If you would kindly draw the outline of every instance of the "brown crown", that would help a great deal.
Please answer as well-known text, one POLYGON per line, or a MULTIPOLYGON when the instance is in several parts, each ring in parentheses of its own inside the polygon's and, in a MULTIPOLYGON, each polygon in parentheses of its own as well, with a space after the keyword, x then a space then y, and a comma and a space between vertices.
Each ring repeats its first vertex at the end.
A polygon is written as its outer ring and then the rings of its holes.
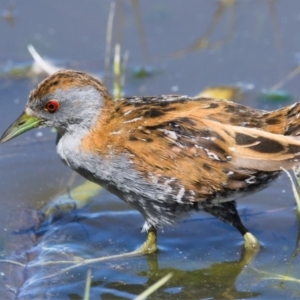
POLYGON ((94 87, 105 97, 110 97, 106 89, 101 82, 89 75, 78 71, 70 70, 61 70, 57 72, 44 79, 30 94, 29 97, 29 101, 35 101, 43 98, 45 95, 53 93, 57 89, 67 89, 73 87, 81 87, 90 85, 94 87))

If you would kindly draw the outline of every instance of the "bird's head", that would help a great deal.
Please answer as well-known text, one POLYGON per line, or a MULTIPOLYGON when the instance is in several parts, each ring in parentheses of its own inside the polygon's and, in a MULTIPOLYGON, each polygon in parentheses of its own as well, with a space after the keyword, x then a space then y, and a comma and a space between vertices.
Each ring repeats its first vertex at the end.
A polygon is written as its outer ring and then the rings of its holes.
POLYGON ((53 127, 62 132, 76 130, 76 128, 84 128, 89 127, 97 117, 106 99, 111 99, 104 86, 96 79, 84 73, 70 70, 62 70, 50 76, 44 80, 30 93, 29 98, 24 111, 21 115, 4 133, 0 141, 5 142, 12 139, 25 132, 34 128, 53 127))

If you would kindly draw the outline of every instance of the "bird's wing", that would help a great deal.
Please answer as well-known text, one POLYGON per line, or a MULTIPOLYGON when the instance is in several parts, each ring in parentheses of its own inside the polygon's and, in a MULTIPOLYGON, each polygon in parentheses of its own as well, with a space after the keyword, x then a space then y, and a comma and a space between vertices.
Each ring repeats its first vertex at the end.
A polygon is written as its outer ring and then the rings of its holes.
POLYGON ((272 177, 272 173, 284 168, 288 169, 297 164, 300 157, 300 141, 296 138, 270 133, 257 129, 230 125, 202 118, 181 117, 151 126, 139 126, 129 134, 125 147, 132 155, 135 167, 142 172, 146 171, 160 178, 176 178, 186 189, 196 191, 198 195, 195 199, 206 199, 215 197, 216 193, 225 195, 229 191, 247 189, 249 185, 258 186, 268 177, 272 177))
POLYGON ((279 116, 262 111, 254 110, 232 102, 210 99, 192 99, 185 97, 169 97, 146 98, 135 100, 125 100, 118 103, 90 132, 89 136, 82 141, 82 147, 89 151, 97 151, 98 155, 110 157, 110 153, 122 154, 126 151, 133 167, 148 180, 163 185, 172 182, 173 190, 179 193, 184 188, 186 192, 186 201, 198 201, 215 198, 217 194, 225 195, 253 187, 258 188, 272 179, 281 168, 290 168, 297 164, 300 151, 300 143, 296 137, 283 136, 285 126, 282 122, 284 115, 281 111, 276 112, 279 116), (277 127, 272 133, 266 131, 274 120, 277 127), (272 120, 267 122, 271 116, 272 120))

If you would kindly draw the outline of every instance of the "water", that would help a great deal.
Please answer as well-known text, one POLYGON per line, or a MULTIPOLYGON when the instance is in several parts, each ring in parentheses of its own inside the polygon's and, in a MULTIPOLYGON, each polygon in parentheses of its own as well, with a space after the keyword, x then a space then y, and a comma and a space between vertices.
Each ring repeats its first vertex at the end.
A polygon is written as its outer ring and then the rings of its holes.
MULTIPOLYGON (((78 210, 63 214, 56 221, 35 231, 26 229, 36 227, 37 209, 84 181, 63 165, 57 156, 54 145, 55 135, 49 130, 34 130, 0 146, 1 209, 0 214, 0 256, 26 264, 40 264, 35 267, 25 267, 6 263, 0 265, 1 299, 82 299, 87 269, 92 269, 91 299, 131 299, 168 273, 173 272, 172 279, 149 299, 223 299, 227 298, 286 299, 299 297, 299 283, 295 281, 282 281, 275 278, 277 274, 298 278, 299 261, 297 240, 299 229, 290 183, 284 174, 268 189, 238 201, 238 205, 244 223, 262 243, 262 250, 254 257, 242 251, 242 238, 235 229, 203 213, 193 215, 173 228, 164 228, 158 232, 159 253, 153 256, 116 259, 63 271, 69 264, 41 265, 45 262, 108 256, 134 250, 144 241, 145 235, 140 232, 143 221, 141 216, 115 197, 104 191, 93 197, 89 205, 78 210)), ((298 65, 300 34, 299 36, 300 10, 298 0, 241 1, 169 1, 154 0, 150 1, 117 1, 112 41, 120 42, 122 51, 129 50, 125 89, 126 95, 146 95, 175 93, 195 95, 207 86, 240 84, 248 89, 241 102, 261 109, 274 109, 297 101, 300 92, 298 76, 281 87, 291 96, 285 102, 260 99, 261 90, 269 88, 284 78, 298 65), (151 76, 140 78, 134 76, 135 69, 148 67, 151 76)), ((13 18, 2 18, 0 29, 1 42, 0 66, 3 73, 7 66, 28 65, 31 59, 25 46, 32 43, 40 54, 66 66, 99 74, 103 73, 106 28, 110 1, 91 1, 87 4, 73 0, 67 0, 58 3, 48 0, 40 2, 29 0, 25 3, 17 2, 11 12, 7 4, 0 2, 0 7, 5 17, 10 12, 13 18)), ((1 108, 0 113, 0 127, 3 131, 22 112, 29 92, 40 79, 18 78, 2 73, 0 81, 1 108)), ((110 88, 112 79, 110 74, 108 84, 110 88)))

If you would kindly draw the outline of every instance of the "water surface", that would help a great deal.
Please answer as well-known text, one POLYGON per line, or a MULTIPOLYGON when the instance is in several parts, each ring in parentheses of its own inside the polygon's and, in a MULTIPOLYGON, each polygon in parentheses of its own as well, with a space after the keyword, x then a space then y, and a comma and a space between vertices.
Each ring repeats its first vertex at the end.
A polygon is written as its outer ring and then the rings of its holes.
MULTIPOLYGON (((173 273, 172 280, 149 298, 154 299, 290 299, 299 297, 299 282, 274 279, 274 273, 298 278, 299 260, 297 243, 299 223, 294 209, 295 203, 287 177, 283 174, 274 184, 264 191, 239 200, 238 205, 244 223, 262 243, 262 249, 253 259, 243 252, 241 236, 235 229, 204 213, 193 215, 173 228, 164 228, 158 232, 159 251, 156 255, 113 260, 76 268, 57 275, 66 265, 25 267, 1 263, 0 268, 2 299, 82 299, 87 269, 92 268, 91 299, 131 299, 169 272, 173 273)), ((146 95, 176 93, 194 95, 209 85, 238 85, 247 89, 240 103, 263 109, 274 109, 293 103, 300 96, 299 77, 289 81, 281 88, 291 96, 285 102, 261 100, 261 90, 268 89, 285 77, 299 64, 300 42, 299 28, 300 20, 300 8, 298 0, 208 1, 153 0, 149 1, 117 1, 113 35, 113 42, 120 42, 122 51, 129 50, 125 89, 126 95, 146 95), (138 78, 134 75, 139 67, 152 71, 148 77, 138 78)), ((54 143, 55 135, 48 129, 29 132, 0 147, 1 208, 0 213, 0 251, 2 258, 9 258, 27 264, 70 259, 99 257, 127 252, 136 249, 146 238, 140 231, 143 221, 141 216, 114 196, 104 191, 92 198, 89 205, 71 213, 62 214, 59 219, 37 231, 20 230, 36 226, 37 210, 84 181, 63 165, 57 156, 54 143)), ((28 0, 16 3, 11 11, 7 3, 0 3, 0 8, 3 12, 0 29, 1 41, 0 65, 2 72, 0 83, 1 106, 0 115, 0 127, 3 131, 22 111, 30 91, 40 79, 9 76, 5 72, 11 67, 31 64, 31 58, 25 46, 32 44, 40 54, 64 66, 99 74, 103 73, 106 27, 111 1, 90 1, 87 5, 78 0, 66 0, 62 2, 28 0), (12 14, 13 22, 6 17, 8 12, 12 14)), ((112 77, 109 73, 108 85, 111 89, 112 77)))

